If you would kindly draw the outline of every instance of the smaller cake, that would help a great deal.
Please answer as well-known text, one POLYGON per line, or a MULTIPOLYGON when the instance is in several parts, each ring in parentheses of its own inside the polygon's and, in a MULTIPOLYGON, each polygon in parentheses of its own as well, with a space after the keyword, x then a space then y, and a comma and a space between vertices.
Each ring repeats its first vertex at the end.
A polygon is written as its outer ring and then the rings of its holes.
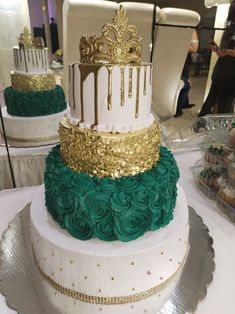
POLYGON ((235 187, 231 185, 225 185, 220 189, 218 193, 218 197, 223 200, 223 201, 234 209, 235 209, 235 187))
POLYGON ((229 153, 227 149, 221 144, 213 144, 209 146, 209 148, 205 151, 205 155, 204 158, 207 163, 213 164, 217 164, 222 161, 223 161, 223 157, 224 159, 229 153))
POLYGON ((218 190, 217 189, 219 185, 219 181, 220 183, 221 179, 219 180, 220 176, 221 177, 219 172, 215 170, 210 167, 211 168, 206 168, 201 171, 199 175, 199 185, 201 185, 204 187, 205 185, 209 187, 214 190, 218 190))
POLYGON ((235 162, 231 162, 228 167, 228 179, 229 179, 234 182, 235 182, 235 162))

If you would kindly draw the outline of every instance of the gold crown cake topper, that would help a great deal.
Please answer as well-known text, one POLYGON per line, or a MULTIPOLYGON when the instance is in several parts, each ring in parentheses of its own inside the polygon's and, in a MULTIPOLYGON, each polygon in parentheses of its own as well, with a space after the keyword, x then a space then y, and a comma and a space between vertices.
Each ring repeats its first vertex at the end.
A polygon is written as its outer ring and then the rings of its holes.
POLYGON ((17 39, 18 39, 19 48, 24 49, 34 48, 39 49, 43 49, 45 46, 44 41, 42 37, 36 37, 34 38, 27 27, 25 27, 23 31, 17 39))
POLYGON ((137 30, 135 26, 127 24, 128 20, 126 11, 123 6, 120 6, 113 18, 114 24, 109 23, 105 24, 102 28, 102 37, 90 36, 91 37, 82 36, 80 43, 80 56, 81 54, 80 63, 101 63, 124 64, 132 63, 139 64, 141 60, 141 47, 142 39, 139 37, 137 37, 137 30))

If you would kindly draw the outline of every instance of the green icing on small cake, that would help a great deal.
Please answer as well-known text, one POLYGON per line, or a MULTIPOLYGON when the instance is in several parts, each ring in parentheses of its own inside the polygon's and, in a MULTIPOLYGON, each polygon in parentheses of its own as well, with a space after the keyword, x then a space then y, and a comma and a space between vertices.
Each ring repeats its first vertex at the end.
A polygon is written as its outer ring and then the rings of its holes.
POLYGON ((4 91, 4 96, 8 114, 15 116, 31 117, 54 114, 62 111, 66 109, 67 105, 65 99, 64 91, 60 85, 56 85, 56 87, 50 90, 44 91, 21 91, 15 90, 11 87, 7 87, 4 91))
POLYGON ((82 240, 87 240, 93 238, 98 238, 105 241, 111 241, 115 240, 128 241, 136 239, 149 230, 153 231, 168 224, 173 217, 173 210, 176 204, 177 189, 176 184, 179 178, 179 171, 172 153, 165 147, 160 147, 160 160, 154 168, 146 172, 133 176, 125 176, 120 178, 114 179, 110 177, 100 178, 91 176, 85 173, 79 173, 75 172, 66 166, 63 161, 60 154, 60 146, 56 146, 49 154, 46 161, 45 180, 46 205, 48 210, 54 219, 73 236, 82 240))
POLYGON ((218 147, 218 146, 209 145, 211 146, 208 148, 208 152, 214 155, 223 156, 225 155, 225 151, 223 147, 221 146, 218 147))
POLYGON ((212 180, 217 179, 220 175, 220 174, 211 168, 205 168, 207 169, 203 169, 200 173, 200 177, 207 180, 212 180))

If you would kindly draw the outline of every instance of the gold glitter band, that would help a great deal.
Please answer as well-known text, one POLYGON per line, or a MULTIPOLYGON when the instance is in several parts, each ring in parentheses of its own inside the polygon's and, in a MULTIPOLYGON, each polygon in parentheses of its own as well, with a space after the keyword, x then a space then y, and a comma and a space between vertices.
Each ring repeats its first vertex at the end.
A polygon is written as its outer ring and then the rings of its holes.
POLYGON ((56 85, 55 77, 51 73, 43 74, 32 74, 34 75, 28 74, 24 74, 12 72, 11 75, 12 88, 16 90, 23 91, 43 91, 53 89, 56 85))
POLYGON ((157 293, 166 287, 175 277, 182 268, 185 263, 189 251, 189 247, 188 245, 186 253, 182 262, 176 271, 168 278, 164 281, 157 285, 147 290, 135 294, 124 296, 118 296, 104 297, 88 295, 71 289, 70 288, 66 288, 56 282, 46 274, 43 271, 40 267, 37 261, 33 249, 33 256, 38 270, 43 279, 47 281, 49 285, 51 285, 54 289, 58 291, 62 294, 73 298, 86 303, 105 305, 117 305, 138 302, 151 296, 157 293))
POLYGON ((159 159, 160 139, 160 130, 158 122, 154 122, 150 127, 127 133, 114 133, 98 132, 87 129, 82 129, 77 126, 73 126, 64 119, 60 122, 59 131, 61 142, 61 154, 63 159, 67 166, 77 172, 83 172, 100 177, 110 176, 111 177, 132 176, 150 169, 154 166, 159 159))

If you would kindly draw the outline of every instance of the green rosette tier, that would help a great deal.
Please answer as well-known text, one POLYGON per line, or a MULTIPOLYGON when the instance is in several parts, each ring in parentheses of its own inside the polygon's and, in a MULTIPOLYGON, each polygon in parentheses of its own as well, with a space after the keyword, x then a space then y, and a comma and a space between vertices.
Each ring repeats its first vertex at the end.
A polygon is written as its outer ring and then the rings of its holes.
POLYGON ((8 114, 13 116, 24 117, 33 117, 54 114, 65 110, 67 106, 65 99, 64 91, 61 86, 57 85, 52 89, 43 91, 22 91, 16 90, 11 87, 7 87, 4 91, 4 96, 8 114))
POLYGON ((141 236, 148 231, 153 231, 165 226, 173 219, 173 211, 176 205, 177 189, 176 184, 179 178, 179 171, 172 153, 165 147, 160 146, 160 160, 151 170, 132 176, 124 176, 116 179, 109 177, 100 178, 84 173, 78 173, 67 167, 61 157, 60 150, 60 146, 56 146, 49 154, 46 161, 45 181, 46 197, 46 205, 54 220, 58 222, 60 226, 68 231, 72 236, 81 240, 88 240, 92 238, 98 238, 105 241, 110 241, 119 240, 124 242, 134 240, 141 236))

